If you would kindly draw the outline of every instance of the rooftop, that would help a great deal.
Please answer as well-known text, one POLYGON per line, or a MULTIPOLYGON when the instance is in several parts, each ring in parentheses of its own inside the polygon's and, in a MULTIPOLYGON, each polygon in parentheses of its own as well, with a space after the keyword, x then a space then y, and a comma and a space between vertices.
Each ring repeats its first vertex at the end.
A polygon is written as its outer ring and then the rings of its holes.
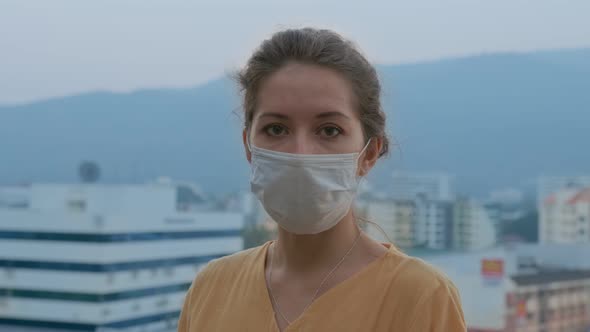
POLYGON ((585 279, 590 279, 590 270, 583 269, 585 270, 541 270, 534 273, 528 274, 524 274, 512 276, 511 278, 517 285, 522 286, 532 285, 545 284, 556 282, 571 281, 585 279))
POLYGON ((590 203, 590 187, 581 190, 571 198, 569 199, 567 203, 572 205, 575 204, 584 202, 585 203, 590 203))

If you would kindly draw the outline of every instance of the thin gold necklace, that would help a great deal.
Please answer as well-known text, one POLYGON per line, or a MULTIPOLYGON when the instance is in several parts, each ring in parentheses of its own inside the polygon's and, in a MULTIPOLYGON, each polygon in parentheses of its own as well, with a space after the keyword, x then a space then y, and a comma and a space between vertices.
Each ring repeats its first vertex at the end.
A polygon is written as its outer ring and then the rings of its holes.
MULTIPOLYGON (((352 245, 346 253, 340 260, 324 278, 315 292, 312 298, 300 314, 299 316, 303 315, 316 298, 324 284, 332 275, 344 261, 351 252, 352 252, 361 236, 362 232, 360 229, 358 229, 359 233, 352 245)), ((272 284, 272 272, 274 247, 273 246, 273 251, 270 256, 269 271, 269 277, 268 286, 270 295, 272 300, 275 305, 276 310, 282 318, 286 321, 288 325, 291 325, 291 321, 285 316, 281 310, 279 305, 274 295, 271 284, 272 284)), ((276 241, 272 243, 275 245, 276 241)))

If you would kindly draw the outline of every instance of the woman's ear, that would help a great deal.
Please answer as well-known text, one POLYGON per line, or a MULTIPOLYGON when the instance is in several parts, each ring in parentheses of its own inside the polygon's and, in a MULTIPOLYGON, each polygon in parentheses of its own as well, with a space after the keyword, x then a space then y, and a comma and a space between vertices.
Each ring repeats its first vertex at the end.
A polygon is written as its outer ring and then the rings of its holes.
POLYGON ((360 156, 361 160, 359 165, 358 176, 366 176, 373 167, 379 158, 383 145, 383 139, 380 137, 373 137, 370 141, 363 154, 360 156))
POLYGON ((243 132, 243 143, 246 155, 247 160, 250 164, 251 160, 251 154, 250 149, 248 145, 248 131, 245 127, 244 129, 243 132))

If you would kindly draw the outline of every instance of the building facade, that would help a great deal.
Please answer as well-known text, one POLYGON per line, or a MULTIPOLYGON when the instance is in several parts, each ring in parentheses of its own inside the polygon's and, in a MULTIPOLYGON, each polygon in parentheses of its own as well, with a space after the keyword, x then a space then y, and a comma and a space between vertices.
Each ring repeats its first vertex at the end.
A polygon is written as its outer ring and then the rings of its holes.
MULTIPOLYGON (((398 246, 404 248, 410 248, 420 244, 421 238, 418 233, 418 224, 416 221, 416 205, 414 201, 408 200, 398 200, 387 199, 383 200, 374 200, 367 203, 365 209, 367 217, 370 221, 377 223, 389 239, 398 246)), ((370 236, 381 238, 380 230, 374 228, 368 225, 367 231, 370 236)))
POLYGON ((243 222, 241 214, 207 210, 196 205, 198 200, 187 199, 186 186, 181 191, 176 184, 156 184, 144 185, 110 185, 90 184, 68 185, 32 185, 29 189, 29 202, 23 207, 0 207, 0 330, 10 330, 18 327, 38 331, 46 329, 92 331, 174 331, 185 293, 196 274, 209 260, 242 250, 241 230, 243 222))
POLYGON ((415 199, 416 209, 416 219, 417 227, 419 243, 427 248, 434 249, 447 249, 452 248, 453 242, 453 203, 446 201, 437 201, 428 199, 424 196, 419 196, 415 199))
POLYGON ((544 331, 551 332, 567 331, 578 332, 586 332, 590 326, 590 270, 540 270, 533 273, 513 276, 514 289, 506 295, 507 310, 506 325, 506 332, 544 331))
POLYGON ((497 238, 497 234, 495 224, 488 212, 482 205, 471 199, 459 198, 454 202, 453 213, 453 248, 461 250, 472 250, 486 248, 493 246, 496 242, 497 238))
MULTIPOLYGON (((441 250, 447 249, 468 250, 474 250, 491 247, 496 244, 496 230, 487 210, 475 201, 466 199, 459 199, 453 202, 432 200, 423 195, 419 195, 413 199, 378 199, 368 200, 362 203, 362 210, 369 220, 377 223, 393 243, 402 248, 412 248, 417 247, 441 250)), ((370 226, 366 228, 370 235, 381 239, 380 230, 370 226)))
POLYGON ((581 189, 562 189, 552 194, 545 198, 540 207, 539 238, 541 243, 590 243, 590 187, 581 189))

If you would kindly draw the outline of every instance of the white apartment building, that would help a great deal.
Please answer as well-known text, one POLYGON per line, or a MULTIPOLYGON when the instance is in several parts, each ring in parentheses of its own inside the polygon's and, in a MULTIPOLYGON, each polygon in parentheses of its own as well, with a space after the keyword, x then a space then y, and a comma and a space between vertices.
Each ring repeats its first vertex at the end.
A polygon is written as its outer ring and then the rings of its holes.
POLYGON ((0 330, 61 331, 174 331, 185 293, 196 274, 208 261, 241 250, 243 246, 241 235, 243 221, 242 214, 208 210, 198 206, 198 199, 192 200, 187 187, 171 183, 155 183, 143 185, 63 184, 34 184, 28 187, 28 203, 0 207, 0 330))
POLYGON ((466 250, 473 250, 491 247, 495 245, 497 241, 496 229, 493 221, 490 217, 487 210, 480 204, 473 200, 469 199, 459 199, 454 203, 453 219, 454 217, 453 228, 453 247, 457 249, 466 250))
MULTIPOLYGON (((410 200, 396 200, 387 199, 383 200, 372 200, 364 204, 364 210, 366 215, 369 220, 378 224, 385 233, 388 238, 397 246, 403 248, 410 248, 420 244, 424 236, 418 232, 419 226, 416 220, 416 203, 410 200)), ((383 239, 380 230, 370 225, 367 228, 368 234, 374 238, 383 239)))
POLYGON ((419 238, 419 242, 423 243, 425 247, 432 249, 448 249, 452 248, 453 242, 453 203, 444 201, 436 201, 421 199, 416 199, 417 209, 417 215, 418 231, 423 235, 419 238))
POLYGON ((539 238, 541 243, 590 243, 590 187, 581 189, 562 189, 545 198, 540 207, 539 238))

